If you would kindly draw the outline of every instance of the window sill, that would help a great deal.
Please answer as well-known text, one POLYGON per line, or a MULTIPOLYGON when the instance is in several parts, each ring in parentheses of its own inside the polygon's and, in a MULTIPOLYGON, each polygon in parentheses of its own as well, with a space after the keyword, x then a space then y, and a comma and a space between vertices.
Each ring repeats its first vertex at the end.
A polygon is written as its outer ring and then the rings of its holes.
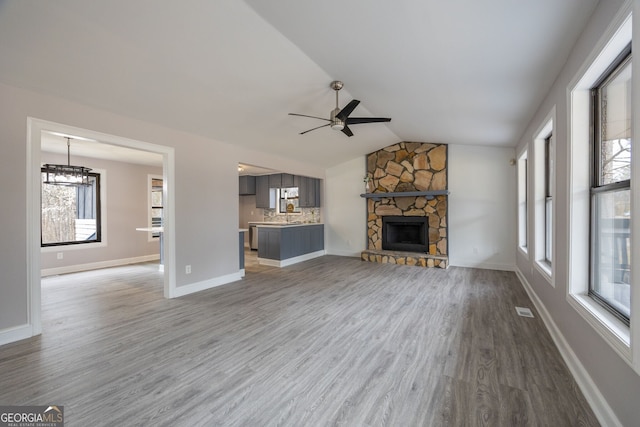
POLYGON ((69 245, 51 246, 41 247, 41 253, 62 252, 73 250, 79 250, 99 248, 108 246, 104 240, 100 242, 86 243, 69 245))
POLYGON ((536 268, 539 272, 552 287, 555 287, 555 284, 553 280, 552 265, 545 261, 540 260, 535 262, 535 266, 536 268))
POLYGON ((522 255, 526 257, 528 259, 529 256, 527 247, 519 246, 518 245, 518 249, 522 255))
POLYGON ((630 344, 630 328, 602 307, 586 294, 569 294, 567 298, 569 303, 598 333, 629 365, 633 367, 632 355, 630 344))

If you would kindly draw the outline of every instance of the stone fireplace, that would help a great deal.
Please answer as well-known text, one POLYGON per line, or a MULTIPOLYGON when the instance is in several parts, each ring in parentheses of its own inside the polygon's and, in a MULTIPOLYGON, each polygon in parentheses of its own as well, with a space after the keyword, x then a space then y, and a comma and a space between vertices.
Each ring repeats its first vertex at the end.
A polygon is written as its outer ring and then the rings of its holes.
POLYGON ((361 253, 361 258, 365 261, 402 264, 444 268, 448 268, 448 230, 447 145, 415 142, 401 142, 367 155, 367 175, 370 179, 368 191, 363 195, 367 200, 367 230, 368 242, 367 249, 361 253))

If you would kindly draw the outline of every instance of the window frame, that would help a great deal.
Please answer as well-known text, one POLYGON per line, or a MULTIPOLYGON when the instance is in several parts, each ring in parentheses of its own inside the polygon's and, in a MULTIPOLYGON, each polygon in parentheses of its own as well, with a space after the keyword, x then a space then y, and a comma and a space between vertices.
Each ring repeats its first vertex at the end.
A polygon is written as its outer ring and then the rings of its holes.
MULTIPOLYGON (((93 170, 87 175, 94 178, 96 183, 94 190, 96 218, 96 238, 89 240, 43 243, 42 230, 42 216, 40 219, 40 245, 41 249, 53 248, 74 247, 81 245, 94 245, 103 243, 102 236, 102 202, 103 192, 101 183, 102 179, 101 172, 93 170)), ((45 169, 41 168, 40 171, 41 181, 45 169)), ((42 199, 41 197, 40 208, 42 211, 42 199)), ((41 183, 41 193, 42 195, 42 190, 44 183, 41 183)))
MULTIPOLYGON (((630 326, 630 315, 628 316, 617 308, 603 296, 593 289, 595 285, 594 281, 597 276, 597 263, 595 258, 598 256, 599 236, 596 232, 597 223, 597 196, 604 194, 611 194, 623 190, 631 191, 631 180, 627 179, 606 184, 602 184, 602 128, 600 102, 602 88, 611 81, 627 66, 632 65, 632 47, 630 42, 606 69, 594 84, 590 92, 590 118, 591 122, 590 147, 591 160, 590 165, 590 172, 589 231, 589 278, 587 295, 625 325, 630 326)), ((632 151, 633 138, 630 146, 632 151)))
POLYGON ((517 218, 518 226, 518 248, 524 256, 528 258, 529 248, 529 215, 528 213, 530 192, 529 191, 529 172, 528 151, 525 147, 517 157, 516 161, 518 210, 517 218))
POLYGON ((545 183, 545 195, 544 235, 544 244, 545 248, 544 253, 544 261, 550 265, 548 266, 553 266, 553 201, 554 173, 554 156, 552 150, 554 150, 553 131, 544 139, 545 171, 544 177, 545 183), (552 206, 548 206, 550 202, 552 206))
POLYGON ((534 260, 533 264, 536 270, 546 281, 550 286, 555 287, 554 261, 553 260, 555 249, 555 208, 553 201, 555 197, 556 173, 555 161, 556 155, 556 132, 555 128, 557 121, 555 104, 542 121, 535 133, 532 141, 533 153, 533 188, 532 192, 533 208, 533 239, 534 245, 533 250, 534 260), (548 212, 549 204, 551 200, 551 212, 548 212), (551 257, 546 256, 551 252, 551 257))
MULTIPOLYGON (((591 127, 590 92, 596 81, 632 40, 632 30, 633 22, 631 5, 629 2, 619 13, 602 36, 594 49, 590 52, 567 85, 566 100, 568 108, 567 163, 566 168, 568 187, 566 194, 567 218, 566 230, 568 247, 566 299, 570 307, 627 363, 640 374, 640 352, 636 343, 640 343, 640 316, 634 316, 631 320, 631 326, 627 326, 588 296, 588 288, 590 261, 589 252, 591 165, 590 138, 591 127), (636 350, 632 348, 632 341, 636 350)), ((632 262, 640 266, 640 242, 635 238, 632 243, 632 262)), ((640 293, 632 293, 632 308, 640 309, 640 293)), ((640 171, 636 167, 632 172, 632 183, 640 183, 640 171)), ((640 212, 640 198, 632 198, 632 207, 635 212, 640 212)), ((640 231, 640 218, 636 214, 631 229, 640 231)), ((632 154, 632 162, 640 165, 640 151, 636 150, 632 154)), ((632 284, 637 284, 639 279, 638 274, 632 274, 632 284)), ((634 128, 640 123, 640 119, 633 117, 632 124, 634 128)), ((637 93, 639 85, 633 85, 632 92, 637 93)), ((638 80, 638 76, 634 76, 634 80, 638 80)))

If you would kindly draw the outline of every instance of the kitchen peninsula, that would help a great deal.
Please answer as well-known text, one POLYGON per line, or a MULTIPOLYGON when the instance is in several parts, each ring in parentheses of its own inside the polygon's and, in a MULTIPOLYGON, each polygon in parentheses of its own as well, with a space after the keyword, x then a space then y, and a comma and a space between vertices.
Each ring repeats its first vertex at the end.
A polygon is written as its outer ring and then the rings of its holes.
POLYGON ((258 232, 258 263, 265 265, 283 267, 324 255, 324 225, 320 223, 300 223, 293 222, 289 223, 271 222, 249 222, 250 227, 255 226, 258 232))

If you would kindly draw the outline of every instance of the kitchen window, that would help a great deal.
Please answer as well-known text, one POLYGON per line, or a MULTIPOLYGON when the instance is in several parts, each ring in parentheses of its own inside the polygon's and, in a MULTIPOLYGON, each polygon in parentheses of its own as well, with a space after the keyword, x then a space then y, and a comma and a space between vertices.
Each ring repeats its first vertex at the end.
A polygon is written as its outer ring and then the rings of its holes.
POLYGON ((287 188, 278 188, 276 194, 278 202, 277 205, 277 213, 282 214, 301 214, 302 211, 299 205, 299 194, 298 187, 291 187, 287 188))

